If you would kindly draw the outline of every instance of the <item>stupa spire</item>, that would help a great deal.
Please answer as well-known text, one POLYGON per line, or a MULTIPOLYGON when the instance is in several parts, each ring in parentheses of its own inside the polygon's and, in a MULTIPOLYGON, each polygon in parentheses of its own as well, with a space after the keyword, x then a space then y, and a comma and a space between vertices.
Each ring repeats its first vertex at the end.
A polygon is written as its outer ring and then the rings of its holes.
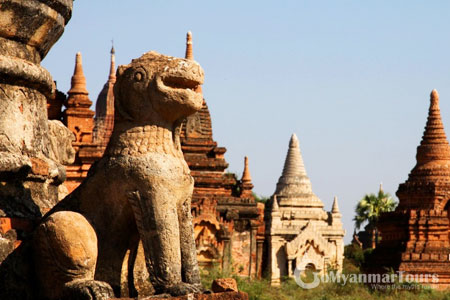
POLYGON ((289 146, 282 173, 278 181, 275 193, 279 197, 281 206, 306 206, 323 207, 323 204, 317 196, 312 192, 312 188, 310 180, 307 175, 301 153, 297 136, 293 133, 290 139, 289 146))
POLYGON ((241 181, 244 183, 250 183, 252 180, 249 169, 248 157, 246 156, 245 155, 244 164, 244 169, 241 181))
POLYGON ((340 211, 339 209, 337 196, 335 196, 334 199, 332 207, 332 213, 336 214, 341 212, 340 211))
POLYGON ((74 73, 71 80, 71 88, 68 92, 69 96, 71 94, 81 94, 88 95, 88 92, 86 88, 86 79, 84 75, 82 63, 82 57, 80 52, 77 52, 76 55, 75 66, 74 73))
POLYGON ((194 60, 193 52, 192 41, 192 35, 191 31, 188 31, 186 37, 186 47, 185 58, 190 60, 194 60))
POLYGON ((433 90, 430 96, 430 103, 428 117, 421 143, 420 144, 417 149, 417 153, 416 157, 418 166, 432 161, 448 161, 450 164, 450 146, 446 137, 439 107, 439 95, 437 91, 433 90))
POLYGON ((76 135, 76 142, 87 143, 91 143, 93 134, 94 121, 93 117, 94 113, 90 108, 92 102, 89 98, 87 89, 86 88, 86 79, 83 72, 81 52, 77 52, 76 56, 74 73, 71 80, 71 88, 68 92, 68 97, 64 103, 66 107, 65 111, 63 113, 63 123, 76 135))
POLYGON ((116 80, 116 76, 115 59, 115 50, 113 45, 112 44, 111 51, 110 69, 109 76, 109 81, 115 82, 116 80))
POLYGON ((291 137, 289 144, 289 147, 284 166, 282 176, 286 177, 291 176, 307 176, 300 150, 298 138, 294 132, 291 137))
MULTIPOLYGON (((185 58, 190 60, 194 60, 193 49, 192 32, 190 31, 188 31, 186 37, 186 45, 185 58)), ((202 87, 203 86, 199 85, 196 90, 196 92, 201 93, 202 93, 202 87)))

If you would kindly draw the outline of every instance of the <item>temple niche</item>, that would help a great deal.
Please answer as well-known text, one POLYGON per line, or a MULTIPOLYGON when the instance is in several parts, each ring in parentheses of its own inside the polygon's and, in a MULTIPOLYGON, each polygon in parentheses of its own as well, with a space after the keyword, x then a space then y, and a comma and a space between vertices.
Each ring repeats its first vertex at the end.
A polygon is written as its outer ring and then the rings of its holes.
POLYGON ((329 270, 342 271, 344 246, 343 238, 345 233, 342 223, 337 198, 335 198, 330 212, 325 211, 323 203, 312 191, 311 183, 306 173, 297 137, 294 133, 290 140, 289 147, 282 174, 277 184, 276 190, 270 201, 266 203, 265 217, 266 223, 266 264, 273 285, 279 285, 282 277, 287 276, 293 277, 296 268, 301 270, 312 269, 323 273, 329 270))
POLYGON ((416 281, 430 283, 438 288, 446 288, 450 286, 450 246, 449 239, 450 229, 449 225, 450 195, 450 146, 446 137, 441 117, 439 105, 439 96, 436 90, 432 90, 428 117, 421 143, 417 148, 416 158, 417 162, 405 183, 400 184, 397 193, 399 204, 395 211, 382 214, 379 220, 379 229, 381 240, 371 259, 375 270, 382 272, 387 268, 413 275, 438 274, 438 282, 422 281, 420 275, 416 281))
MULTIPOLYGON (((252 191, 253 186, 249 169, 248 157, 244 161, 244 170, 241 180, 237 180, 235 174, 225 172, 228 165, 224 157, 226 149, 218 146, 212 135, 212 125, 209 109, 204 99, 202 110, 193 115, 189 116, 182 126, 181 133, 181 144, 185 159, 195 180, 192 202, 192 212, 199 265, 204 267, 216 265, 244 276, 261 277, 261 270, 264 235, 263 208, 263 203, 256 203, 252 191)), ((187 36, 186 58, 193 59, 192 44, 192 37, 189 32, 187 36)))

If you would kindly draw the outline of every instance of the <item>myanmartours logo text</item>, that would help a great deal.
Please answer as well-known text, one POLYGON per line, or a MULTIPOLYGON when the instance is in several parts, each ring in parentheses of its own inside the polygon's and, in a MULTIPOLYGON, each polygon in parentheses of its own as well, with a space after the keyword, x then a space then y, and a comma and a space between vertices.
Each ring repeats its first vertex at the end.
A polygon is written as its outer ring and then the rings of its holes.
POLYGON ((439 281, 439 276, 436 274, 405 274, 405 272, 400 271, 395 273, 387 274, 344 274, 337 272, 331 271, 325 274, 321 274, 315 271, 312 271, 313 279, 312 281, 308 280, 303 276, 305 269, 296 268, 294 272, 295 282, 301 287, 305 289, 312 289, 318 287, 320 283, 329 283, 327 282, 337 283, 342 285, 362 283, 365 284, 370 284, 373 289, 388 289, 392 288, 407 289, 414 289, 421 288, 421 285, 414 285, 411 283, 419 283, 427 285, 437 284, 439 281))

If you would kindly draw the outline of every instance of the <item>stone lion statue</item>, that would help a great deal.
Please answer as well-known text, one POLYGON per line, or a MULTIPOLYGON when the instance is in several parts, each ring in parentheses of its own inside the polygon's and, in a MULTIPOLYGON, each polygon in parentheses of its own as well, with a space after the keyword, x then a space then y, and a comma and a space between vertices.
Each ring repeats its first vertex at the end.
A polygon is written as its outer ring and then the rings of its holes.
POLYGON ((122 265, 127 251, 135 252, 140 239, 143 245, 148 272, 156 294, 166 293, 174 296, 202 292, 196 254, 190 210, 193 181, 181 150, 179 132, 181 121, 201 108, 203 97, 196 89, 203 83, 203 70, 195 61, 161 55, 155 52, 149 52, 127 65, 118 67, 117 80, 114 88, 115 102, 115 119, 114 130, 103 157, 91 167, 87 178, 77 189, 61 201, 45 216, 33 234, 32 245, 36 278, 38 282, 40 297, 47 299, 106 299, 119 295, 122 265))

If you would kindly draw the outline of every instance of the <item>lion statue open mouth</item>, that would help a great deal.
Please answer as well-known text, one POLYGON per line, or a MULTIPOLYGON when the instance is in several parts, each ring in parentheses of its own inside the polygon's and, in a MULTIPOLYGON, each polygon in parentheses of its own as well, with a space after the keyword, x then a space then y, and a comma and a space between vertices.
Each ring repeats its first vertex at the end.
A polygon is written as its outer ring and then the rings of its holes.
POLYGON ((105 299, 120 295, 121 268, 127 251, 136 251, 139 241, 142 241, 151 282, 156 292, 177 295, 202 292, 197 262, 190 210, 193 180, 180 148, 179 128, 183 119, 201 108, 203 99, 197 88, 203 83, 203 70, 195 61, 161 55, 155 52, 149 52, 127 65, 118 67, 117 80, 114 88, 115 100, 115 122, 113 132, 103 158, 93 165, 85 181, 72 193, 55 206, 45 217, 34 233, 33 248, 36 277, 39 283, 41 297, 48 299, 105 299))

